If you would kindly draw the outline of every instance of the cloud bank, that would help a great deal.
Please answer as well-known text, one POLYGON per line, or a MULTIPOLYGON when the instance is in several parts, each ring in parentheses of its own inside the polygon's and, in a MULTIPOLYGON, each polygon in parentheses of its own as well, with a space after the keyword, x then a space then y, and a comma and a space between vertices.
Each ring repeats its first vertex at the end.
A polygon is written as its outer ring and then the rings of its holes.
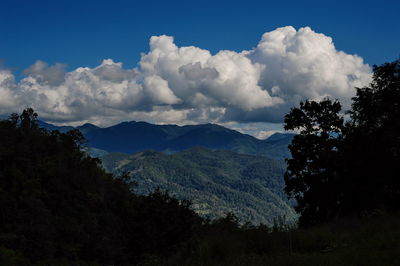
POLYGON ((366 86, 371 81, 371 70, 361 57, 336 50, 331 38, 305 27, 298 30, 288 26, 264 34, 258 44, 253 49, 240 52, 222 50, 213 55, 207 50, 192 46, 178 47, 171 36, 153 36, 150 40, 150 50, 142 55, 136 69, 124 69, 122 64, 109 59, 104 60, 100 65, 94 68, 83 67, 67 72, 65 66, 61 64, 50 66, 46 62, 38 61, 24 71, 25 78, 16 83, 13 73, 7 70, 0 70, 0 113, 20 112, 23 107, 33 107, 42 118, 51 122, 79 124, 85 122, 89 122, 101 125, 109 125, 125 120, 144 120, 156 123, 175 123, 182 124, 212 122, 217 123, 242 122, 282 122, 284 114, 301 100, 310 99, 320 99, 326 96, 341 100, 344 105, 348 106, 351 98, 355 93, 354 87, 366 86))

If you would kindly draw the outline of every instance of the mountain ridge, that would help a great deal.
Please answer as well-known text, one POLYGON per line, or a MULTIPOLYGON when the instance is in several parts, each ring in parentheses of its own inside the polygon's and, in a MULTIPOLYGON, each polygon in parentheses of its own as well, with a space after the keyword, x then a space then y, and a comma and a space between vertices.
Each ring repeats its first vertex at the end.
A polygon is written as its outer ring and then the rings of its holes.
MULTIPOLYGON (((215 150, 230 150, 242 154, 261 155, 280 160, 291 157, 287 147, 289 145, 294 134, 288 133, 276 133, 264 140, 258 139, 250 135, 246 134, 214 124, 186 125, 182 126, 174 125, 157 125, 141 121, 130 121, 103 128, 87 123, 75 128, 80 130, 85 137, 88 147, 109 152, 119 152, 131 154, 147 150, 154 150, 169 153, 173 153, 197 146, 201 146, 215 150)), ((73 129, 73 127, 67 126, 58 127, 41 121, 39 125, 50 130, 59 130, 63 132, 73 129)))

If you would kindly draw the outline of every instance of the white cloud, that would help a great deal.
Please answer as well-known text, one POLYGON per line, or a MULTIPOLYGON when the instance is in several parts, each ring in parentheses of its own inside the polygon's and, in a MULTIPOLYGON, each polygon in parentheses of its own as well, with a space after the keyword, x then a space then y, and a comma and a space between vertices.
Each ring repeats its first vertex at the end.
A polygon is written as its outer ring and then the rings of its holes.
MULTIPOLYGON (((31 105, 41 116, 49 121, 75 123, 89 122, 106 125, 125 120, 145 120, 158 123, 192 123, 213 122, 226 123, 230 121, 249 122, 269 121, 280 122, 290 107, 297 105, 300 100, 321 98, 327 96, 339 99, 348 107, 351 98, 355 93, 354 87, 360 87, 368 84, 371 79, 371 71, 368 65, 364 64, 361 57, 337 51, 330 37, 315 32, 307 27, 296 30, 289 26, 265 33, 254 49, 240 52, 223 50, 214 55, 207 50, 192 46, 184 47, 177 47, 172 37, 163 35, 150 37, 150 51, 142 55, 137 69, 124 69, 122 64, 108 59, 95 68, 82 67, 69 72, 65 72, 65 65, 59 64, 49 66, 40 60, 24 71, 26 77, 16 83, 13 74, 7 70, 0 70, 0 113, 14 112, 31 105)), ((260 132, 259 136, 267 134, 260 132)))
POLYGON ((255 136, 256 138, 264 140, 268 138, 274 134, 276 133, 280 133, 283 131, 274 130, 270 130, 272 131, 259 131, 255 136))
POLYGON ((168 82, 160 77, 156 75, 151 75, 153 76, 148 76, 144 78, 143 85, 145 91, 148 95, 150 99, 154 101, 155 104, 175 104, 181 102, 181 100, 175 96, 173 92, 168 86, 168 82))
POLYGON ((235 130, 240 132, 244 134, 248 134, 256 137, 260 139, 265 139, 276 133, 280 132, 284 132, 283 124, 281 123, 260 122, 254 123, 249 122, 243 123, 232 122, 229 122, 225 123, 221 123, 221 125, 235 130))
POLYGON ((291 26, 277 29, 271 32, 265 33, 257 46, 249 55, 253 62, 257 63, 261 63, 266 66, 260 81, 261 85, 273 95, 282 98, 286 103, 293 104, 297 103, 299 99, 320 99, 325 96, 336 98, 343 100, 344 104, 348 104, 351 97, 355 94, 354 87, 366 85, 370 82, 371 78, 369 65, 364 64, 361 57, 354 55, 349 55, 343 52, 336 50, 331 38, 322 34, 316 33, 308 27, 302 28, 297 31, 291 26))
POLYGON ((160 36, 158 37, 152 37, 150 43, 151 48, 148 54, 143 55, 140 62, 141 70, 144 76, 155 75, 167 81, 170 87, 174 92, 176 96, 183 100, 182 105, 189 107, 197 107, 196 104, 200 97, 204 98, 201 102, 202 106, 208 103, 214 107, 223 107, 228 108, 232 106, 237 107, 245 111, 247 111, 276 104, 282 101, 277 98, 272 98, 258 83, 263 66, 257 63, 252 63, 247 56, 247 52, 238 53, 231 51, 221 51, 212 57, 209 51, 194 47, 178 47, 173 43, 173 38, 166 36, 160 36))
POLYGON ((49 67, 47 63, 39 60, 23 72, 26 75, 35 77, 36 81, 40 83, 47 84, 51 86, 56 86, 61 84, 64 82, 66 65, 57 63, 53 66, 49 67))
POLYGON ((16 98, 18 98, 18 91, 16 88, 16 86, 13 74, 10 71, 6 70, 0 70, 0 112, 4 114, 4 113, 8 113, 15 112, 15 107, 16 107, 18 103, 16 98))

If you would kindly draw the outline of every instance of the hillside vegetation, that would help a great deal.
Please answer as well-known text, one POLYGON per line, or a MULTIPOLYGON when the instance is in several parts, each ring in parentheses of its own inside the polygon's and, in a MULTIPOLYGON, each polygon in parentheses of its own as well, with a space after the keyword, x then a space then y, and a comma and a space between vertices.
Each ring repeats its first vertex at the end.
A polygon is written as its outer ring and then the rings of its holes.
POLYGON ((202 221, 189 207, 189 201, 179 201, 160 191, 155 191, 145 196, 141 196, 131 192, 126 180, 122 177, 115 177, 105 172, 100 166, 100 161, 89 157, 81 150, 82 136, 78 130, 62 133, 55 131, 49 131, 39 128, 36 121, 37 116, 32 109, 27 109, 20 115, 13 114, 8 120, 0 120, 0 265, 122 265, 135 264, 152 255, 166 256, 175 252, 185 243, 191 240, 202 221))
POLYGON ((242 222, 262 223, 272 225, 275 218, 284 217, 288 222, 294 220, 296 216, 284 192, 283 174, 285 170, 285 163, 264 157, 239 154, 228 151, 214 151, 201 147, 198 147, 169 155, 154 151, 143 152, 130 155, 119 153, 110 153, 100 158, 106 170, 117 175, 129 172, 132 180, 137 182, 136 192, 140 194, 146 194, 158 187, 162 190, 166 190, 179 199, 187 199, 193 202, 193 209, 204 217, 219 218, 231 212, 238 216, 242 222))

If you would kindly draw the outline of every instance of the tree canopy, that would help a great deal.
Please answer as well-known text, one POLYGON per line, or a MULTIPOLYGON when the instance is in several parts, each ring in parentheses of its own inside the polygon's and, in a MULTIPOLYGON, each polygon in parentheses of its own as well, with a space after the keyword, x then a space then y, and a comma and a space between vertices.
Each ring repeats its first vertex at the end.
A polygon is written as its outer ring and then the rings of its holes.
POLYGON ((301 213, 300 225, 309 225, 326 221, 335 217, 356 214, 370 213, 376 210, 398 210, 400 197, 400 180, 398 176, 400 166, 400 61, 389 62, 379 66, 374 66, 373 80, 368 87, 358 88, 352 104, 352 109, 348 113, 351 117, 345 124, 340 103, 327 98, 319 102, 313 101, 300 102, 300 108, 293 108, 285 117, 285 130, 296 130, 300 133, 295 136, 289 148, 293 157, 287 160, 288 167, 285 174, 286 190, 289 196, 296 198, 298 202, 297 211, 301 213))
POLYGON ((129 263, 135 263, 152 254, 163 256, 175 251, 182 243, 190 240, 197 225, 201 224, 201 219, 191 210, 188 202, 179 201, 163 192, 156 191, 146 196, 139 196, 132 192, 124 177, 114 177, 103 170, 98 159, 91 158, 81 151, 83 139, 79 131, 74 130, 67 133, 61 133, 57 131, 47 131, 37 126, 37 114, 31 109, 25 109, 21 115, 13 114, 9 119, 0 121, 0 265, 7 265, 11 264, 2 254, 14 254, 13 257, 22 260, 21 265, 36 263, 43 265, 60 265, 64 261, 66 265, 80 265, 97 263, 101 265, 112 264, 125 265, 129 263))

